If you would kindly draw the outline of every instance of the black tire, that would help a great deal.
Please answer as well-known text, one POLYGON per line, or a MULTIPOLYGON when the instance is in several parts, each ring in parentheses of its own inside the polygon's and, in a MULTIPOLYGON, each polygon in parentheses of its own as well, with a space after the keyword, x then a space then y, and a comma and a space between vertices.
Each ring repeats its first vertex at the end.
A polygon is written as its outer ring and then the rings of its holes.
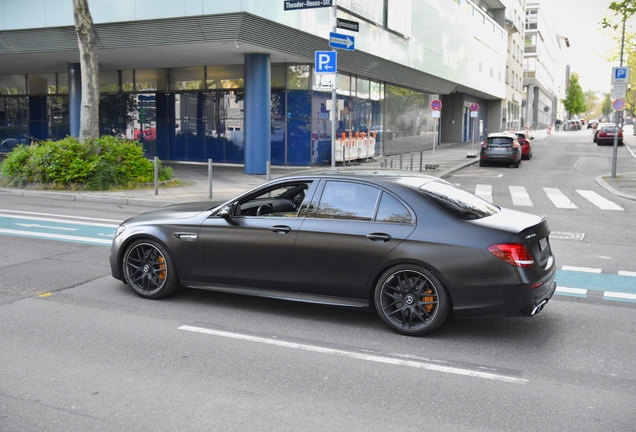
POLYGON ((520 164, 520 162, 518 161, 513 164, 514 168, 519 168, 520 164))
POLYGON ((412 336, 420 336, 431 332, 440 326, 446 319, 449 313, 450 303, 447 292, 438 278, 429 271, 419 266, 406 264, 394 267, 383 273, 376 286, 374 295, 375 307, 380 317, 391 329, 400 334, 412 336))
POLYGON ((483 167, 487 164, 483 161, 480 161, 479 164, 480 167, 483 167))
POLYGON ((126 251, 122 262, 123 268, 123 273, 126 283, 132 288, 135 293, 144 298, 153 299, 158 299, 166 297, 174 293, 180 286, 178 277, 174 263, 168 253, 162 246, 155 242, 150 240, 140 240, 131 244, 126 251))

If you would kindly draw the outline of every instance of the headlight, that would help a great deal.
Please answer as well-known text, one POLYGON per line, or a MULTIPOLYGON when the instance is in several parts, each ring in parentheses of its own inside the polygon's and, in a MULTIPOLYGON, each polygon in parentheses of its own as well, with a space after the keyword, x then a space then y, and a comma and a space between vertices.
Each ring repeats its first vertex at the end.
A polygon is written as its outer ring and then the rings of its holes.
POLYGON ((119 225, 117 229, 116 228, 115 238, 116 238, 125 231, 126 227, 123 225, 119 225))

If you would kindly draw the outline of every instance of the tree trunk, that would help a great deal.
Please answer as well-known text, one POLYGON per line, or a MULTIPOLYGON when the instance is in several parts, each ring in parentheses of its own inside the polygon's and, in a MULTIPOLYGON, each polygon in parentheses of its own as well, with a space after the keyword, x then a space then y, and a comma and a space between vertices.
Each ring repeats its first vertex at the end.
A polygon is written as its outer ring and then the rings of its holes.
POLYGON ((87 139, 95 139, 99 137, 99 104, 100 94, 98 72, 98 64, 96 39, 93 27, 93 21, 88 6, 87 0, 72 0, 75 25, 77 35, 80 54, 81 78, 82 85, 79 141, 82 142, 87 139))

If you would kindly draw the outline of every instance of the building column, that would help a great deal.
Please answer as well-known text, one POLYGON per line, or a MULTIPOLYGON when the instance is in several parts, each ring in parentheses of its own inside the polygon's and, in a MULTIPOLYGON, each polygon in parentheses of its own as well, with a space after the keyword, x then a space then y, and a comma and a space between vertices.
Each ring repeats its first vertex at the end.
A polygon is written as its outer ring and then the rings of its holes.
POLYGON ((244 55, 245 65, 244 128, 244 157, 246 174, 267 174, 267 162, 271 160, 271 138, 271 63, 269 54, 252 53, 244 55))
MULTIPOLYGON (((533 109, 535 103, 534 98, 534 85, 530 84, 527 88, 526 95, 526 117, 525 121, 531 128, 535 120, 534 113, 534 107, 533 109)), ((525 129, 525 124, 521 126, 525 129)))
POLYGON ((69 114, 70 136, 79 137, 80 129, 81 101, 81 70, 80 63, 68 63, 68 76, 69 98, 69 114))

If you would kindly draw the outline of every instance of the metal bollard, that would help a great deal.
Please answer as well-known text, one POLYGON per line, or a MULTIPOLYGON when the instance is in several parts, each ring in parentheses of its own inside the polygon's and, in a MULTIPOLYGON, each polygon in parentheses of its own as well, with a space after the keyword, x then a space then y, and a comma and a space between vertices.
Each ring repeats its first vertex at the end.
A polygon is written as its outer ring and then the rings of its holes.
POLYGON ((209 199, 212 199, 213 195, 213 161, 210 157, 208 160, 208 179, 209 185, 208 183, 209 189, 209 199))
POLYGON ((154 181, 155 195, 158 195, 159 173, 158 164, 158 158, 156 155, 154 158, 154 181))
POLYGON ((400 154, 399 157, 399 169, 402 170, 403 168, 403 154, 400 154))
POLYGON ((421 150, 420 153, 420 164, 419 171, 422 172, 423 170, 423 150, 421 150))
POLYGON ((414 154, 412 151, 410 154, 410 163, 409 170, 411 171, 413 170, 413 166, 414 154))

